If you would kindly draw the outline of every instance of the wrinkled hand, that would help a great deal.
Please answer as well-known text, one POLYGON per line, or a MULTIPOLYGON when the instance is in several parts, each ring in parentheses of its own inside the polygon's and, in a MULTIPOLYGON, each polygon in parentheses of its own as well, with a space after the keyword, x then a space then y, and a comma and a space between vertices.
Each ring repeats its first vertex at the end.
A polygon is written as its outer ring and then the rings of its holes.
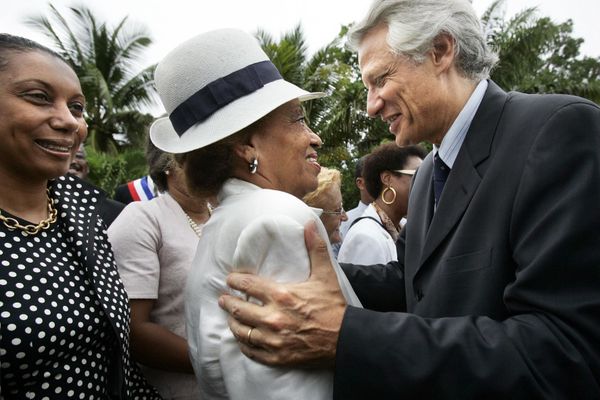
POLYGON ((338 284, 337 277, 331 265, 326 244, 317 233, 315 223, 310 223, 305 229, 305 240, 311 263, 311 274, 308 280, 302 283, 286 284, 277 283, 251 274, 237 273, 230 274, 227 280, 229 286, 261 301, 261 306, 230 295, 222 295, 219 300, 219 305, 230 314, 229 326, 240 345, 241 351, 250 358, 269 365, 304 366, 333 366, 339 332, 346 307, 346 303, 338 284))

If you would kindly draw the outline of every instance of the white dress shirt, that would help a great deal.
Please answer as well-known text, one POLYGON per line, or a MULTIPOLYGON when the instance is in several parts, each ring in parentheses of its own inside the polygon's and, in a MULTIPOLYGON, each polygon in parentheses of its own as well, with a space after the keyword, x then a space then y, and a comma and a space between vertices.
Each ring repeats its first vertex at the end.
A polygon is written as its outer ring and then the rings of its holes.
POLYGON ((354 208, 346 212, 347 220, 342 222, 340 226, 340 233, 343 239, 345 237, 348 230, 352 224, 354 220, 361 216, 367 208, 368 204, 359 201, 358 205, 354 208))
POLYGON ((444 137, 439 147, 433 146, 434 153, 439 152, 440 157, 451 170, 458 155, 460 149, 477 110, 484 96, 488 86, 488 80, 481 80, 474 91, 444 137))
POLYGON ((371 218, 365 218, 360 220, 349 229, 338 254, 338 262, 342 263, 350 263, 358 265, 366 265, 385 264, 391 261, 397 261, 397 252, 394 240, 390 234, 380 225, 381 219, 378 214, 373 205, 369 205, 364 212, 362 216, 371 218))

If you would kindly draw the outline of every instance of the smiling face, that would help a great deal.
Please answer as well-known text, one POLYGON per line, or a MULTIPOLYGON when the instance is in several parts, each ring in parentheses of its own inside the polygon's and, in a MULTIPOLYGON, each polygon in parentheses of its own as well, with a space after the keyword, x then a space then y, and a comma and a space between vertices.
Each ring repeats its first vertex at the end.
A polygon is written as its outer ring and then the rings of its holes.
POLYGON ((445 112, 445 90, 443 82, 444 65, 434 64, 432 52, 428 53, 424 62, 418 65, 404 57, 394 54, 385 40, 389 30, 383 23, 366 34, 358 49, 359 61, 362 79, 368 91, 367 110, 370 117, 380 116, 389 126, 389 131, 394 134, 398 145, 418 144, 423 141, 438 144, 456 116, 445 112))
POLYGON ((293 100, 279 107, 261 120, 256 126, 256 131, 249 140, 253 148, 253 152, 259 163, 257 173, 261 179, 259 186, 284 191, 300 198, 317 187, 318 182, 317 177, 321 168, 317 161, 317 153, 315 149, 322 144, 321 140, 306 124, 303 110, 298 100, 293 100))
POLYGON ((31 51, 25 52, 7 51, 7 64, 0 71, 0 137, 3 144, 0 148, 0 173, 5 176, 11 176, 30 181, 51 179, 65 174, 85 135, 83 113, 85 101, 78 78, 72 69, 61 60, 42 51, 31 51))

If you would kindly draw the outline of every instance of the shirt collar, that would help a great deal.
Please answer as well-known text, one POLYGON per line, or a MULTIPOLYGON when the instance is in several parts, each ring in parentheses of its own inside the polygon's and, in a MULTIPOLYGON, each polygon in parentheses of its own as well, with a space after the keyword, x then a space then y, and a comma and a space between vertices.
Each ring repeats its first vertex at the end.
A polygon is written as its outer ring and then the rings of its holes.
POLYGON ((433 147, 434 154, 438 152, 440 157, 449 168, 452 168, 470 126, 477 110, 483 98, 488 86, 488 80, 482 80, 478 84, 465 105, 445 135, 439 147, 435 145, 433 147))

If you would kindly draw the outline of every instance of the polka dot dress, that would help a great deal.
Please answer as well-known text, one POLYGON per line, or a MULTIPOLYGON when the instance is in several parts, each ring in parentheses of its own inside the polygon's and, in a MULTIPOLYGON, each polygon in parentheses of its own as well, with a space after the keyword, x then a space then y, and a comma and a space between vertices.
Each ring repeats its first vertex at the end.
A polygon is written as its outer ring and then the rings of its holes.
POLYGON ((1 397, 27 399, 103 399, 112 396, 127 399, 160 398, 154 389, 148 386, 138 373, 137 366, 129 360, 129 317, 128 300, 117 272, 110 246, 106 238, 104 223, 94 215, 99 193, 73 177, 66 177, 52 182, 51 191, 59 217, 51 228, 32 235, 16 229, 12 230, 0 222, 0 359, 1 397))

